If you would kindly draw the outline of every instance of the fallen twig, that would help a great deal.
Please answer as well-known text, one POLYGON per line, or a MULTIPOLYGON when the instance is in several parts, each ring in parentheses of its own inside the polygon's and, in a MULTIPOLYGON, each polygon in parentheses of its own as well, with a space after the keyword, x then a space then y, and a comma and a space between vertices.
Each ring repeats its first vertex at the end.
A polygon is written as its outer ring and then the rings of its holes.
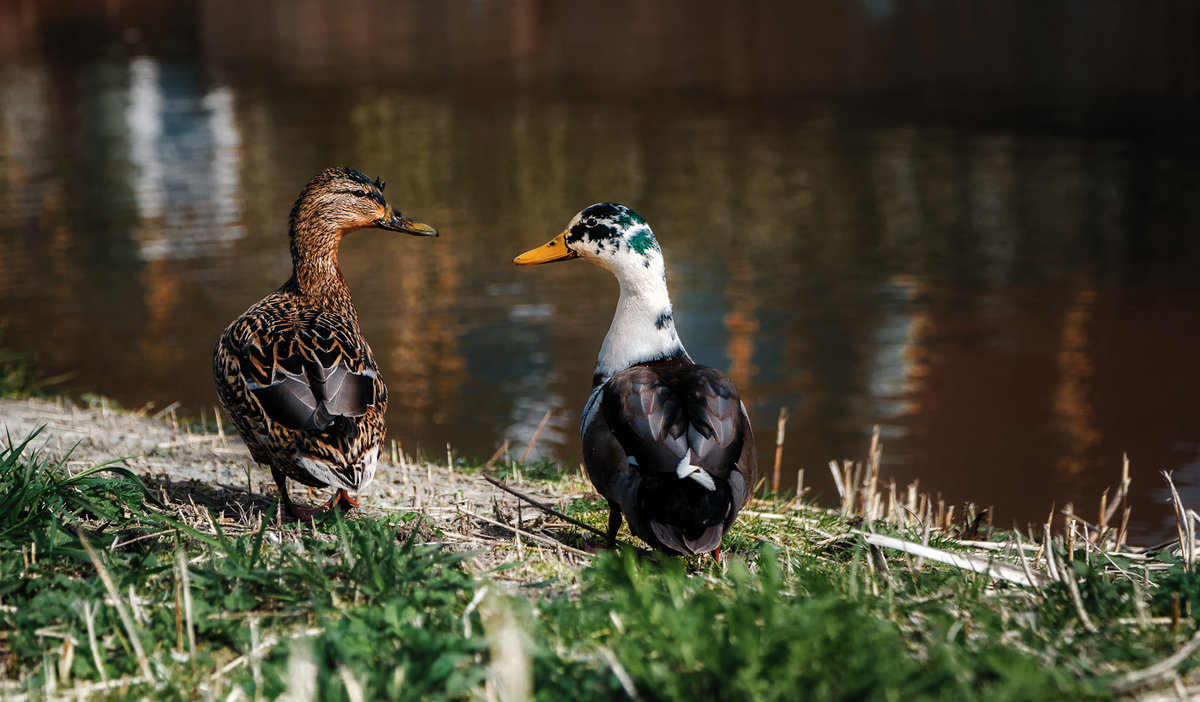
POLYGON ((529 496, 524 494, 489 476, 483 475, 484 479, 493 485, 521 499, 539 509, 571 524, 591 532, 607 540, 608 535, 602 531, 587 524, 566 515, 543 503, 536 500, 529 496))
POLYGON ((470 517, 511 531, 517 534, 549 544, 563 549, 572 553, 590 558, 592 555, 584 551, 567 545, 555 539, 519 528, 475 513, 467 510, 460 507, 458 511, 470 517))

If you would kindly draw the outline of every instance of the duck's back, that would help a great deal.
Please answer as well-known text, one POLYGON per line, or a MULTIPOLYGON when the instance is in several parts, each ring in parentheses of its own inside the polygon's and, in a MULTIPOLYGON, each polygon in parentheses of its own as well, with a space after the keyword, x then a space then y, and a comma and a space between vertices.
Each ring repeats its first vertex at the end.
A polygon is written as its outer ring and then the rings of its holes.
POLYGON ((330 485, 357 491, 370 480, 384 435, 387 392, 369 346, 361 334, 354 314, 305 304, 303 299, 282 289, 265 298, 233 321, 220 337, 214 353, 214 372, 219 399, 257 461, 277 468, 299 482, 313 486, 330 485))
POLYGON ((684 553, 695 553, 715 549, 751 492, 756 475, 757 460, 752 430, 733 382, 720 371, 691 362, 685 355, 633 366, 612 376, 594 391, 582 426, 585 463, 595 485, 606 498, 617 503, 636 534, 653 545, 684 553))

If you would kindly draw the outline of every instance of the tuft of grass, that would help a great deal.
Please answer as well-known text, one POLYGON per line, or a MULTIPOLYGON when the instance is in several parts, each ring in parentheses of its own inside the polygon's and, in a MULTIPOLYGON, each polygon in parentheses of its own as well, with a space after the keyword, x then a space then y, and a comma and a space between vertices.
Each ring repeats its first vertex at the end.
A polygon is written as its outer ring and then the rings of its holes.
MULTIPOLYGON (((1127 674, 1160 663, 1193 634, 1200 583, 1194 565, 1168 552, 1156 559, 1096 553, 1095 546, 1043 545, 1064 576, 1036 588, 1016 587, 969 570, 883 551, 867 543, 866 531, 920 540, 920 535, 895 524, 840 515, 794 502, 775 512, 747 510, 725 543, 725 558, 670 558, 638 550, 626 533, 621 549, 557 563, 584 563, 576 577, 548 577, 544 560, 554 547, 525 542, 526 554, 541 549, 541 566, 514 561, 484 571, 474 553, 421 542, 423 537, 452 541, 464 519, 449 521, 440 535, 419 527, 419 513, 347 519, 334 511, 309 524, 279 523, 276 506, 235 519, 186 505, 156 505, 134 473, 112 464, 70 474, 31 449, 37 434, 0 452, 0 497, 11 509, 0 509, 0 696, 106 696, 166 699, 212 698, 435 699, 504 698, 500 691, 528 680, 537 699, 938 700, 1107 699, 1136 690, 1127 674), (80 532, 94 546, 95 562, 76 552, 80 532), (133 653, 140 646, 149 660, 144 668, 133 653)), ((602 500, 575 498, 562 511, 603 528, 608 510, 602 500)), ((559 529, 555 533, 583 547, 595 538, 559 529)), ((932 546, 966 552, 954 539, 934 538, 932 546)), ((1189 676, 1197 662, 1184 657, 1177 673, 1189 676)), ((534 534, 538 522, 526 520, 521 527, 534 534)))
POLYGON ((146 507, 144 487, 129 471, 106 465, 69 477, 27 449, 34 436, 6 450, 0 465, 0 485, 14 487, 20 507, 6 516, 0 544, 0 630, 12 633, 0 637, 0 680, 12 680, 25 691, 53 689, 74 682, 127 678, 133 690, 153 690, 155 697, 191 697, 198 684, 215 685, 226 694, 235 686, 250 694, 278 695, 287 687, 289 656, 297 634, 319 662, 316 689, 345 692, 344 674, 352 675, 372 695, 417 699, 430 694, 460 696, 484 676, 472 657, 485 647, 482 637, 463 634, 462 621, 475 581, 461 566, 464 555, 418 543, 406 514, 382 519, 346 521, 336 512, 313 525, 272 527, 272 514, 264 515, 256 530, 236 537, 227 536, 214 519, 215 535, 204 535, 146 507), (98 568, 108 572, 138 625, 130 635, 108 601, 98 568), (78 547, 77 527, 99 545, 97 566, 63 548, 46 549, 65 540, 78 547), (130 650, 130 636, 136 635, 162 679, 143 681, 130 650), (192 604, 185 613, 181 588, 185 580, 192 604), (185 646, 187 628, 198 643, 194 653, 185 646), (186 577, 176 563, 179 549, 185 554, 186 577), (377 665, 381 654, 389 660, 385 675, 377 665))
MULTIPOLYGON (((573 659, 594 661, 592 676, 605 679, 596 650, 610 650, 640 695, 648 699, 682 700, 699 698, 773 700, 969 699, 1106 698, 1103 685, 1081 679, 1062 668, 1044 667, 1035 659, 990 636, 946 635, 948 627, 936 626, 916 631, 900 624, 886 597, 847 597, 846 585, 818 567, 786 573, 777 554, 768 548, 754 570, 746 561, 734 560, 721 578, 690 576, 683 562, 639 559, 628 553, 600 558, 585 576, 585 588, 578 599, 560 599, 543 605, 540 618, 553 645, 538 660, 537 683, 560 691, 559 658, 552 652, 564 648, 573 659)), ((593 682, 590 698, 601 699, 613 691, 593 682)))
POLYGON ((126 468, 111 463, 92 467, 73 474, 67 473, 64 467, 69 454, 57 463, 45 462, 31 446, 42 431, 40 427, 18 444, 8 437, 7 445, 0 447, 0 544, 14 539, 27 540, 47 552, 65 541, 75 545, 79 543, 66 528, 84 519, 99 520, 107 525, 121 527, 132 519, 132 515, 150 495, 141 480, 126 468))

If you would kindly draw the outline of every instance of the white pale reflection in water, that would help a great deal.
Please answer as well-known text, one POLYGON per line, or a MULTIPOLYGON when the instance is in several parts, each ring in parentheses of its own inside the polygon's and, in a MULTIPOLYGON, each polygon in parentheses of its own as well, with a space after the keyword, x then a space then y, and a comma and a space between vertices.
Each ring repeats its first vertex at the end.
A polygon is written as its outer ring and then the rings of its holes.
POLYGON ((915 294, 916 281, 899 279, 891 281, 884 287, 884 297, 893 301, 889 305, 875 332, 874 341, 877 348, 869 368, 867 385, 871 406, 867 412, 884 422, 882 434, 883 438, 895 438, 905 433, 905 428, 896 422, 915 410, 912 398, 921 374, 919 357, 920 333, 924 311, 911 304, 915 294))
POLYGON ((180 92, 188 83, 164 79, 159 62, 143 55, 130 61, 128 101, 125 118, 129 134, 129 155, 132 165, 131 186, 141 222, 133 234, 139 244, 140 257, 148 261, 169 258, 192 258, 209 255, 245 236, 240 200, 241 138, 236 122, 233 92, 229 87, 216 87, 203 94, 180 92))

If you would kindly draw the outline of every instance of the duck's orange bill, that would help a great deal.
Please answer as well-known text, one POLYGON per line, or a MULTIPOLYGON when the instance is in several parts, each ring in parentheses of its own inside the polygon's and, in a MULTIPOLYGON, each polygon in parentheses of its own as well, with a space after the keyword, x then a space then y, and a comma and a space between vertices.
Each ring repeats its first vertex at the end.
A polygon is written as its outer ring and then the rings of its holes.
POLYGON ((526 252, 514 258, 513 263, 517 265, 532 265, 574 258, 579 255, 567 248, 565 240, 567 231, 564 231, 552 240, 541 246, 526 252))

